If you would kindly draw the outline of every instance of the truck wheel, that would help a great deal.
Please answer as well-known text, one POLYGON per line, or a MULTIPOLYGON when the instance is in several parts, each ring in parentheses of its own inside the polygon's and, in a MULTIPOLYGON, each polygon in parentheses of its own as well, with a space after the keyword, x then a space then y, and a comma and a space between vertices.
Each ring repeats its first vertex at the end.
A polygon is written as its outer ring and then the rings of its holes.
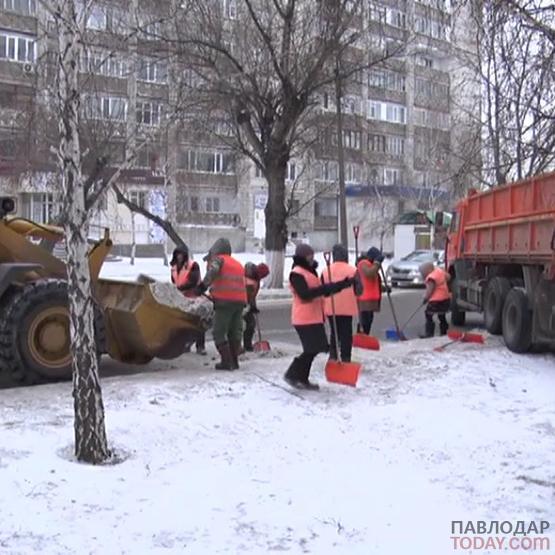
POLYGON ((511 289, 511 284, 508 278, 500 277, 494 277, 489 282, 487 286, 484 301, 484 320, 486 329, 492 334, 496 335, 500 335, 502 331, 503 307, 508 294, 511 289))
POLYGON ((465 324, 466 312, 460 309, 457 304, 457 299, 456 294, 457 290, 457 284, 455 279, 452 285, 451 307, 450 305, 451 317, 450 315, 451 324, 455 326, 462 326, 465 324))
MULTIPOLYGON (((0 345, 3 365, 11 372, 13 380, 20 383, 31 384, 54 380, 68 379, 72 376, 70 345, 67 283, 62 280, 51 279, 37 281, 13 292, 5 306, 0 320, 0 345)), ((105 327, 102 313, 95 306, 95 335, 99 341, 98 356, 105 350, 105 327)))
POLYGON ((524 353, 530 350, 532 342, 532 311, 529 309, 527 296, 525 290, 520 288, 513 288, 507 296, 504 304, 502 320, 503 336, 506 345, 512 352, 519 353, 524 353))

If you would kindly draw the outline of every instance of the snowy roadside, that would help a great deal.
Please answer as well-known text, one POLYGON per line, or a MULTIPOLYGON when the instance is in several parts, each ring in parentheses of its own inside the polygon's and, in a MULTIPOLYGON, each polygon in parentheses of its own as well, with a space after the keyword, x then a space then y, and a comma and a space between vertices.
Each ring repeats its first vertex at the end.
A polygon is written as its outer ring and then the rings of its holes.
MULTIPOLYGON (((237 373, 217 373, 203 365, 211 361, 190 354, 170 363, 151 364, 153 372, 103 381, 109 438, 130 457, 116 466, 93 468, 66 460, 72 437, 72 405, 70 383, 0 391, 1 554, 9 555, 33 553, 52 554, 265 553, 275 551, 306 553, 445 555, 452 552, 451 520, 550 520, 555 526, 553 454, 555 450, 555 363, 549 355, 517 356, 502 348, 496 338, 489 338, 486 345, 459 344, 440 354, 431 349, 446 339, 385 344, 380 352, 357 351, 355 358, 364 362, 364 371, 357 390, 323 383, 321 392, 295 396, 263 380, 278 383, 293 352, 287 345, 275 345, 274 359, 249 356, 237 373)), ((314 377, 321 378, 324 356, 315 364, 314 377)))

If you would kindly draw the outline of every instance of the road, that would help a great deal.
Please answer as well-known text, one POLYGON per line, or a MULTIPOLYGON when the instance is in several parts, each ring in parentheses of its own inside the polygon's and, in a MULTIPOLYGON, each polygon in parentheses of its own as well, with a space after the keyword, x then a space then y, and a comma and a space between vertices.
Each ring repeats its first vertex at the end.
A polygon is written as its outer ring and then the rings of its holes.
MULTIPOLYGON (((260 312, 260 320, 264 339, 276 342, 282 342, 299 345, 298 337, 290 322, 290 300, 280 300, 278 301, 264 301, 259 303, 260 312)), ((404 324, 416 308, 420 305, 424 291, 423 289, 395 289, 392 294, 392 299, 400 327, 404 324)), ((101 374, 105 377, 139 373, 145 371, 151 371, 155 368, 174 366, 173 362, 156 361, 147 366, 135 366, 123 365, 104 356, 101 367, 101 374)), ((394 322, 389 304, 386 297, 384 296, 380 313, 376 313, 371 333, 383 341, 386 329, 394 327, 394 322)), ((424 313, 423 308, 403 331, 408 339, 416 338, 423 331, 424 323, 424 313)), ((466 314, 469 327, 482 326, 482 320, 480 314, 466 314)), ((9 377, 0 373, 0 389, 14 386, 9 377)), ((207 356, 204 363, 210 367, 214 363, 207 356)), ((211 341, 210 333, 207 333, 207 341, 211 341)))
MULTIPOLYGON (((272 339, 289 343, 298 343, 298 337, 290 322, 290 302, 281 301, 277 302, 269 301, 265 303, 259 303, 261 311, 260 318, 263 334, 271 343, 272 339)), ((394 289, 392 293, 392 302, 401 328, 421 303, 424 292, 424 289, 394 289)), ((375 315, 371 333, 381 340, 385 338, 386 329, 395 328, 392 312, 386 296, 382 299, 381 311, 375 315)), ((418 338, 419 334, 424 331, 424 309, 422 308, 414 317, 404 330, 406 337, 410 339, 418 338)), ((482 318, 480 314, 467 313, 467 327, 483 327, 482 318)), ((436 324, 436 333, 440 332, 436 324)))

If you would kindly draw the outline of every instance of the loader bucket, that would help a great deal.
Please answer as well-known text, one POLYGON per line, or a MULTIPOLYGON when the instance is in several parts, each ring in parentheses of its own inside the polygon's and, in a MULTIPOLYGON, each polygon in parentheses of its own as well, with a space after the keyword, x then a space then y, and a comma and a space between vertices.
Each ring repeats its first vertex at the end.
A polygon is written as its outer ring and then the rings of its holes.
POLYGON ((124 363, 145 364, 154 358, 173 359, 184 353, 187 344, 195 340, 197 331, 206 329, 199 317, 195 315, 157 301, 152 292, 150 284, 126 282, 104 279, 99 279, 95 285, 95 297, 104 312, 108 342, 108 354, 113 358, 124 363))

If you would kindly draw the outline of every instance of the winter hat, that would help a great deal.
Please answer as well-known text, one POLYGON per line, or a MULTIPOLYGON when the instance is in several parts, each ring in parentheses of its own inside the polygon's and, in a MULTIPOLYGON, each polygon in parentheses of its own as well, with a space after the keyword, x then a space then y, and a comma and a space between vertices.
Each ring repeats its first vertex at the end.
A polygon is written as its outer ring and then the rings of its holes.
POLYGON ((348 262, 348 250, 341 244, 335 244, 332 249, 332 253, 333 261, 336 262, 348 262))
POLYGON ((173 266, 177 264, 177 255, 181 253, 186 261, 189 259, 189 251, 187 246, 186 245, 182 245, 175 248, 172 254, 172 258, 169 265, 173 266))
POLYGON ((433 271, 435 267, 433 263, 431 262, 425 262, 419 266, 419 270, 423 277, 425 278, 433 271))
POLYGON ((264 263, 259 263, 256 267, 257 274, 259 279, 263 279, 269 275, 270 271, 269 267, 264 263))
POLYGON ((211 257, 217 255, 231 255, 232 250, 231 249, 231 245, 228 239, 224 238, 218 238, 214 243, 210 249, 208 253, 202 260, 206 261, 211 257))
POLYGON ((367 252, 367 257, 370 261, 374 261, 375 260, 379 257, 381 256, 381 252, 378 248, 374 247, 371 247, 367 252))
POLYGON ((297 245, 295 252, 295 256, 302 258, 306 258, 314 254, 314 252, 313 248, 309 245, 304 243, 301 243, 297 245))

